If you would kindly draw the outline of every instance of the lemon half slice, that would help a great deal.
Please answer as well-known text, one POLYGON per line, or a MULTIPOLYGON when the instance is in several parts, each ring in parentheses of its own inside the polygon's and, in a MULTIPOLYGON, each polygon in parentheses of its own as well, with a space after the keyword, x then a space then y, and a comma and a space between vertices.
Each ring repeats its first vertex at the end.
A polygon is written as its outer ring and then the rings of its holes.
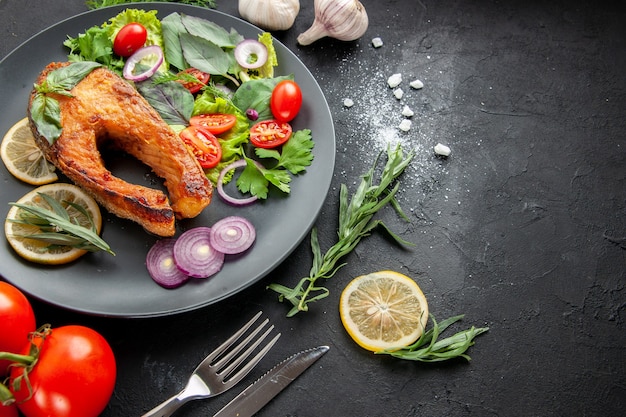
MULTIPOLYGON (((35 239, 30 239, 23 236, 41 231, 37 226, 27 225, 9 221, 19 218, 23 209, 13 206, 9 210, 5 224, 5 235, 12 248, 23 258, 33 262, 44 264, 62 264, 70 262, 84 255, 87 251, 69 246, 56 246, 50 249, 49 244, 35 239)), ((100 233, 102 224, 101 212, 95 200, 81 189, 75 185, 64 183, 54 183, 41 186, 24 195, 17 203, 41 206, 50 209, 47 203, 37 193, 44 193, 51 196, 62 204, 67 210, 69 215, 76 224, 89 228, 91 224, 89 219, 82 213, 64 202, 69 201, 83 206, 90 215, 97 232, 100 233)))
POLYGON ((10 128, 4 137, 0 146, 0 155, 8 171, 14 176, 20 180, 33 185, 41 185, 53 182, 58 179, 54 165, 48 162, 40 148, 37 145, 30 129, 27 118, 23 118, 10 128))
POLYGON ((397 349, 408 345, 416 341, 423 332, 428 320, 428 308, 427 301, 422 291, 415 281, 405 275, 392 271, 380 271, 356 277, 347 285, 340 297, 340 317, 346 330, 356 343, 367 350, 374 351, 397 349))

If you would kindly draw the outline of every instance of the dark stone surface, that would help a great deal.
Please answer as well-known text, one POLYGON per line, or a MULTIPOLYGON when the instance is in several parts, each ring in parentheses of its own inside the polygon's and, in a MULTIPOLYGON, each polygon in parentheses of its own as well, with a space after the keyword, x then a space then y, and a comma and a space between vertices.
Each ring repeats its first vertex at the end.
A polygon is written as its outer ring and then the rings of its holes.
MULTIPOLYGON (((304 1, 293 29, 275 35, 309 67, 324 91, 333 113, 338 145, 334 181, 318 223, 322 248, 328 248, 335 240, 339 184, 353 185, 390 138, 416 150, 416 157, 401 181, 399 200, 412 222, 403 222, 389 209, 380 214, 390 228, 417 245, 404 251, 377 233, 363 240, 337 275, 327 282, 331 295, 295 318, 285 318, 287 310, 265 286, 273 282, 292 285, 311 268, 309 242, 305 242, 267 278, 225 302, 182 315, 144 320, 127 320, 85 316, 34 302, 39 320, 55 324, 78 323, 94 327, 106 336, 116 352, 119 369, 116 391, 104 416, 139 415, 179 389, 198 361, 249 316, 262 308, 284 336, 248 383, 274 363, 300 349, 328 343, 330 352, 258 414, 265 416, 618 416, 626 410, 626 288, 626 139, 624 110, 626 106, 626 9, 623 2, 557 1, 363 1, 371 17, 369 29, 359 41, 347 43, 325 39, 303 48, 294 40, 313 20, 313 1, 304 1), (337 311, 339 295, 351 277, 381 269, 394 269, 408 274, 420 284, 437 319, 466 313, 462 326, 490 326, 469 351, 472 360, 428 365, 372 355, 355 345, 343 330, 337 311), (403 74, 404 98, 396 100, 385 82, 394 72, 403 74), (414 110, 412 130, 405 134, 397 129, 405 103, 414 110), (448 159, 435 158, 431 148, 440 141, 453 150, 448 159), (412 91, 407 83, 415 78, 424 81, 424 89, 412 91), (375 50, 369 41, 376 36, 383 38, 384 46, 375 50), (343 98, 354 99, 353 108, 343 108, 343 98)), ((0 1, 0 57, 54 22, 87 10, 83 1, 0 1)), ((216 399, 189 404, 179 415, 209 416, 236 394, 237 389, 216 399)), ((236 1, 218 1, 218 9, 238 16, 236 1)))

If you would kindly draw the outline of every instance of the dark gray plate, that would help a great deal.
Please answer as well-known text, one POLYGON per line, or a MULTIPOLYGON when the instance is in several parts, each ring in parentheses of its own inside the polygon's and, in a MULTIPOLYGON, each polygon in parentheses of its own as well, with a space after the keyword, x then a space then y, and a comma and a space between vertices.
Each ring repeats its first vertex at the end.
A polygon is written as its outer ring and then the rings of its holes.
MULTIPOLYGON (((76 311, 95 315, 125 317, 147 317, 167 315, 191 310, 223 300, 261 279, 285 259, 306 236, 322 207, 332 179, 335 157, 335 138, 332 118, 325 98, 317 82, 299 59, 281 43, 275 41, 279 62, 278 75, 293 73, 303 92, 305 99, 301 112, 293 123, 294 130, 310 128, 315 142, 313 165, 305 173, 292 181, 292 193, 287 197, 271 196, 267 201, 242 208, 233 208, 222 202, 216 194, 212 203, 198 218, 179 223, 179 230, 198 225, 210 225, 221 218, 234 213, 249 218, 257 229, 257 242, 244 256, 229 259, 218 274, 206 280, 195 280, 176 290, 164 290, 151 280, 145 266, 145 255, 156 239, 134 223, 120 219, 103 211, 104 219, 103 237, 118 255, 114 257, 104 253, 88 254, 72 264, 56 267, 42 266, 24 261, 16 255, 5 239, 1 239, 0 272, 3 277, 27 293, 41 300, 76 311)), ((61 44, 68 36, 74 36, 94 25, 100 25, 126 7, 121 6, 87 12, 61 22, 32 37, 0 62, 0 135, 4 134, 14 123, 26 115, 28 94, 38 74, 49 62, 66 60, 67 51, 61 44)), ((246 37, 256 37, 260 30, 249 23, 217 11, 177 4, 155 3, 140 7, 157 11, 160 19, 175 11, 208 19, 228 29, 233 28, 246 37)), ((35 187, 16 181, 1 163, 0 215, 5 219, 9 204, 35 187)), ((137 183, 159 186, 160 181, 151 175, 146 167, 133 160, 116 161, 112 171, 122 177, 137 183)))

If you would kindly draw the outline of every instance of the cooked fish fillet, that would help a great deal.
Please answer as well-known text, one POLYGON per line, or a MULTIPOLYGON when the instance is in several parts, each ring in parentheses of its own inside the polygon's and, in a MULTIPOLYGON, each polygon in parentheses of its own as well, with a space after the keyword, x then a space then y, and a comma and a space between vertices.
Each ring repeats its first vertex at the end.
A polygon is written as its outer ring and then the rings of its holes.
MULTIPOLYGON (((57 95, 53 96, 60 102, 62 134, 52 145, 38 131, 29 112, 30 126, 38 144, 50 161, 76 184, 91 194, 102 206, 115 215, 137 222, 150 232, 160 236, 171 236, 175 234, 175 218, 194 218, 210 203, 212 196, 212 187, 194 156, 188 150, 182 141, 138 92, 127 82, 106 68, 99 68, 94 70, 71 90, 72 97, 57 95), (127 182, 115 176, 106 168, 99 149, 105 142, 126 152, 149 166, 159 177, 163 178, 170 198, 162 191, 127 182)), ((51 63, 40 75, 36 83, 41 84, 49 72, 68 63, 51 63)), ((35 95, 34 89, 31 95, 31 102, 35 95)))

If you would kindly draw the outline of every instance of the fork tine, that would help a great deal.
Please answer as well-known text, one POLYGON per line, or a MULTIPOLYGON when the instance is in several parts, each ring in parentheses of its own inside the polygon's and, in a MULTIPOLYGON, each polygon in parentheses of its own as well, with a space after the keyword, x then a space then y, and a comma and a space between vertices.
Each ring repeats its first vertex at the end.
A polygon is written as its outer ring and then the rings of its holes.
MULTIPOLYGON (((237 371, 234 375, 230 376, 228 380, 224 381, 224 384, 229 387, 230 387, 236 384, 244 378, 260 361, 268 352, 273 346, 280 337, 282 333, 278 333, 246 364, 237 371)), ((250 355, 247 351, 245 356, 250 355)), ((266 333, 269 333, 270 328, 266 333)), ((249 349, 250 352, 253 349, 249 349)))
POLYGON ((264 321, 259 327, 235 348, 217 363, 213 365, 216 370, 217 374, 226 379, 228 375, 242 363, 263 341, 273 329, 273 325, 266 329, 264 333, 260 336, 242 353, 240 353, 260 331, 267 321, 264 321))
POLYGON ((225 351, 241 337, 253 324, 261 315, 263 311, 259 311, 254 317, 241 328, 230 337, 207 356, 198 366, 199 367, 208 362, 212 362, 220 355, 225 351))

